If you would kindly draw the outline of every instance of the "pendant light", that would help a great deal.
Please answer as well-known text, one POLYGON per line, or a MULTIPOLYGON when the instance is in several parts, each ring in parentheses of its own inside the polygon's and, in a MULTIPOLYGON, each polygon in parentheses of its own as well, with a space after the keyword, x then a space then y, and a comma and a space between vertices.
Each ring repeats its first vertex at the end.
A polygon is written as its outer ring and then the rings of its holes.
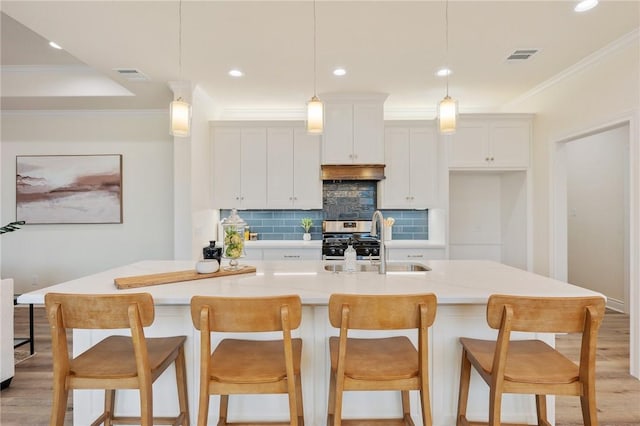
POLYGON ((458 111, 457 108, 457 101, 453 99, 449 96, 449 76, 451 72, 448 66, 449 56, 449 40, 448 7, 448 0, 445 3, 445 59, 447 67, 450 71, 446 73, 446 97, 438 104, 438 115, 439 129, 441 134, 453 134, 456 130, 456 124, 458 111))
POLYGON ((307 131, 311 134, 322 134, 323 130, 323 105, 316 93, 316 82, 317 80, 316 69, 316 3, 315 0, 313 2, 313 47, 314 69, 314 94, 310 101, 307 104, 307 131))
MULTIPOLYGON (((170 104, 170 134, 179 137, 186 137, 190 136, 191 112, 191 105, 180 96, 170 104)), ((179 64, 179 79, 182 75, 182 0, 179 1, 179 29, 178 42, 179 56, 178 60, 179 64)))

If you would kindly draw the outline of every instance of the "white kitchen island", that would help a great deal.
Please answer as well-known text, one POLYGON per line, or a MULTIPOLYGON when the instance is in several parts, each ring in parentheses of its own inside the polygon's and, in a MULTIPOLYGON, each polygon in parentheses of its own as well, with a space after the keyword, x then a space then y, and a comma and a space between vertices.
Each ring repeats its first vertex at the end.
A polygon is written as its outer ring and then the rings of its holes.
MULTIPOLYGON (((199 336, 191 322, 189 305, 192 295, 245 296, 263 296, 287 294, 299 294, 304 305, 302 325, 296 334, 303 338, 303 360, 302 373, 305 422, 311 426, 325 425, 329 373, 328 336, 339 334, 328 322, 327 307, 329 296, 333 293, 388 294, 434 292, 439 300, 435 323, 430 331, 430 376, 432 409, 434 425, 455 425, 460 357, 459 336, 495 337, 496 333, 486 325, 485 310, 487 299, 492 294, 547 296, 584 296, 598 294, 579 287, 490 261, 456 261, 437 260, 421 262, 433 270, 426 272, 388 272, 385 276, 375 272, 333 273, 325 270, 325 265, 336 262, 306 261, 248 262, 258 270, 254 273, 121 290, 114 287, 114 278, 174 271, 194 268, 194 261, 143 261, 20 295, 18 303, 43 304, 46 292, 93 293, 150 292, 156 302, 156 320, 146 331, 148 336, 159 336, 179 334, 188 336, 186 347, 191 424, 195 424, 197 413, 199 350, 199 336)), ((230 421, 243 421, 257 419, 285 420, 288 414, 286 396, 231 396, 230 401, 230 421)), ((399 393, 351 393, 345 394, 344 417, 397 417, 401 411, 399 393)), ((154 384, 154 410, 157 415, 171 415, 178 411, 174 373, 170 370, 154 384)), ((74 425, 87 425, 102 410, 102 391, 76 391, 74 395, 74 425)), ((503 422, 535 422, 535 406, 533 397, 508 395, 503 400, 503 422)), ((480 377, 473 377, 467 416, 472 419, 486 419, 488 390, 480 377)), ((78 354, 104 337, 105 331, 74 331, 74 354, 78 354)), ((138 395, 133 391, 121 392, 116 404, 116 411, 138 412, 138 395)), ((417 393, 412 391, 412 411, 416 424, 421 424, 417 393)), ((209 419, 211 426, 217 422, 217 397, 212 397, 209 419)), ((553 344, 554 336, 547 334, 539 337, 553 344)), ((552 420, 554 405, 549 402, 552 420)))

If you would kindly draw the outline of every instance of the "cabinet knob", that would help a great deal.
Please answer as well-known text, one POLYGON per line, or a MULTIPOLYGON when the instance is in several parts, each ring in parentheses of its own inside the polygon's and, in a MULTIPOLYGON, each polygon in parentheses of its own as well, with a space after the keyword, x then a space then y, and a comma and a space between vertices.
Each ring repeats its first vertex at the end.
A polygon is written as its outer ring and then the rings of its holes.
POLYGON ((493 162, 494 161, 494 157, 491 157, 490 160, 491 161, 493 162))

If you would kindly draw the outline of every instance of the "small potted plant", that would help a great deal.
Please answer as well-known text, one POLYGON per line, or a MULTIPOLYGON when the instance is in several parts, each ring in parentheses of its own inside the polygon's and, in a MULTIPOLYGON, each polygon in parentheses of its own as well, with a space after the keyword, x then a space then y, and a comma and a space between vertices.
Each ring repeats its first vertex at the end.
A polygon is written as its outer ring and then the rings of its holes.
POLYGON ((313 222, 311 218, 307 217, 301 219, 301 227, 304 229, 303 240, 307 241, 311 240, 311 237, 310 230, 313 225, 313 222))

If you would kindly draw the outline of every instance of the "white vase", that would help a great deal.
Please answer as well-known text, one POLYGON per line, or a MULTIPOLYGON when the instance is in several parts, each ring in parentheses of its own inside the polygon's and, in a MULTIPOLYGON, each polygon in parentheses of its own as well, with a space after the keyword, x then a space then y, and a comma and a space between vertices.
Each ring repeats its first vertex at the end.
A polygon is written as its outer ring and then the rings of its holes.
POLYGON ((303 236, 303 240, 306 241, 310 241, 311 239, 311 234, 309 233, 304 233, 303 236))

